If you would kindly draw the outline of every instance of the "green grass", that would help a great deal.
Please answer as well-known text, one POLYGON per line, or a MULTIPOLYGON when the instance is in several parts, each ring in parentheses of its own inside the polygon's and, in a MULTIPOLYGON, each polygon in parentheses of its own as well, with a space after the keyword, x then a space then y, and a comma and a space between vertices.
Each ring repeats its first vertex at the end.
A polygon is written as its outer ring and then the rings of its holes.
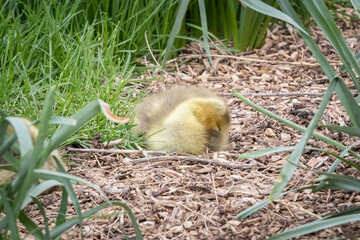
MULTIPOLYGON (((279 117, 244 98, 241 94, 234 92, 235 95, 241 99, 247 104, 267 115, 296 129, 304 132, 303 136, 288 159, 279 175, 268 200, 260 202, 238 214, 236 218, 244 218, 262 208, 275 199, 289 192, 283 192, 291 179, 296 168, 300 167, 309 170, 299 164, 299 160, 306 146, 311 135, 323 140, 343 150, 341 154, 327 153, 336 159, 327 172, 321 172, 311 169, 323 177, 315 180, 316 184, 304 187, 312 189, 313 191, 332 190, 337 190, 341 189, 356 192, 360 192, 360 179, 340 174, 334 174, 337 165, 341 161, 359 171, 360 166, 350 161, 345 155, 349 153, 356 158, 360 158, 355 152, 350 151, 355 144, 348 146, 344 146, 334 141, 313 132, 315 128, 319 123, 320 118, 326 108, 326 106, 331 100, 331 96, 334 90, 342 103, 351 122, 352 127, 343 127, 327 125, 323 126, 333 130, 345 132, 350 136, 360 136, 360 108, 358 104, 358 99, 355 99, 344 82, 342 78, 338 76, 306 29, 304 25, 288 0, 278 0, 279 7, 283 13, 277 13, 277 17, 294 25, 319 63, 322 69, 329 80, 329 84, 322 100, 314 117, 306 129, 301 129, 297 125, 279 117)), ((360 91, 360 83, 356 76, 360 75, 360 65, 357 60, 355 54, 350 49, 332 17, 332 15, 323 1, 302 1, 303 5, 334 48, 343 62, 342 68, 346 69, 357 90, 360 91)), ((353 207, 343 211, 317 220, 301 226, 290 229, 269 238, 270 239, 289 239, 341 224, 348 224, 360 220, 360 211, 358 207, 353 207)), ((268 5, 258 0, 241 0, 242 3, 256 10, 273 15, 277 10, 268 5)), ((275 149, 267 149, 260 152, 249 154, 253 156, 259 156, 271 153, 275 149)), ((353 1, 354 7, 359 6, 359 1, 353 1)))
MULTIPOLYGON (((0 100, 1 108, 9 115, 23 116, 33 119, 38 119, 39 113, 43 107, 45 95, 51 85, 57 85, 56 100, 54 111, 57 116, 69 116, 94 99, 99 98, 110 104, 114 113, 123 116, 131 116, 134 103, 139 99, 133 96, 134 89, 128 83, 132 77, 136 77, 144 70, 135 63, 134 59, 147 53, 147 49, 143 32, 148 29, 148 36, 151 40, 151 34, 158 32, 156 23, 158 19, 150 15, 160 13, 161 7, 153 14, 154 3, 149 7, 135 6, 119 9, 121 13, 127 11, 126 19, 120 19, 124 16, 117 14, 117 22, 98 12, 92 12, 91 4, 81 7, 80 1, 63 1, 56 7, 57 1, 35 1, 30 5, 17 5, 13 8, 10 1, 0 4, 1 13, 0 20, 0 100), (143 24, 147 22, 151 24, 152 29, 143 24), (142 11, 138 11, 135 7, 142 7, 142 11), (150 17, 152 21, 145 21, 150 17)), ((95 132, 102 132, 103 141, 123 137, 133 139, 128 126, 120 126, 107 122, 103 116, 98 116, 88 124, 75 136, 66 142, 73 142, 76 138, 85 139, 91 139, 95 132)), ((150 43, 154 48, 161 37, 150 43)), ((126 142, 127 148, 132 146, 126 142)))
MULTIPOLYGON (((84 1, 78 0, 72 1, 68 0, 62 1, 49 0, 19 1, 9 0, 0 2, 0 107, 8 114, 14 116, 24 116, 36 121, 43 106, 45 94, 52 84, 57 86, 54 114, 61 116, 69 116, 94 99, 99 98, 110 104, 114 113, 124 116, 131 116, 134 104, 138 101, 132 85, 128 84, 131 78, 136 78, 144 72, 145 67, 139 65, 135 59, 150 55, 145 38, 146 34, 151 50, 159 60, 165 62, 168 56, 174 57, 174 52, 192 40, 197 40, 202 34, 206 53, 210 53, 208 37, 232 40, 243 39, 248 36, 254 46, 258 46, 266 35, 265 31, 258 39, 236 25, 240 17, 240 9, 257 20, 257 26, 265 30, 268 22, 262 26, 261 21, 265 17, 250 9, 246 10, 235 0, 217 4, 214 0, 189 0, 189 8, 179 0, 144 0, 124 1, 96 0, 84 1), (223 11, 232 10, 232 15, 218 14, 218 7, 223 11), (176 29, 174 23, 179 12, 183 12, 176 29)), ((84 139, 88 140, 92 138, 95 132, 101 132, 102 141, 121 138, 129 139, 122 147, 131 148, 134 142, 140 141, 130 133, 130 126, 118 126, 105 120, 103 116, 98 116, 63 144, 75 141, 82 144, 84 139)), ((274 0, 265 0, 271 4, 274 0)), ((241 17, 244 23, 246 17, 241 17)))

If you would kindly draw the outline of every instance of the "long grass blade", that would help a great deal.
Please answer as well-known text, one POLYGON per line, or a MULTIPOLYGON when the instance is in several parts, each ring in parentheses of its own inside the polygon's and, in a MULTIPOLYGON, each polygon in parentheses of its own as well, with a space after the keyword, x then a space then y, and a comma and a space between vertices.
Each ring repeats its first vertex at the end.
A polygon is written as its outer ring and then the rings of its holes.
POLYGON ((298 29, 304 33, 302 34, 309 35, 305 29, 299 25, 299 24, 286 14, 258 0, 239 0, 248 7, 253 9, 263 14, 282 20, 291 24, 298 29))
POLYGON ((343 96, 344 96, 343 99, 342 104, 343 104, 350 119, 350 120, 354 126, 355 127, 359 128, 360 126, 360 108, 353 96, 350 92, 348 88, 342 79, 338 78, 339 86, 337 90, 337 93, 340 94, 340 91, 343 96))
POLYGON ((109 105, 105 103, 98 99, 96 99, 87 104, 87 105, 76 113, 70 118, 76 120, 76 126, 70 125, 62 125, 53 135, 49 142, 51 146, 50 150, 52 151, 59 147, 66 139, 80 129, 80 128, 101 111, 102 111, 107 118, 119 122, 126 122, 130 119, 126 118, 120 118, 114 115, 110 110, 109 105))
MULTIPOLYGON (((284 147, 270 148, 252 152, 245 153, 243 154, 238 156, 239 159, 251 158, 262 157, 262 156, 278 152, 294 150, 296 150, 297 146, 291 146, 289 147, 284 147)), ((337 164, 333 165, 335 168, 338 163, 337 161, 341 161, 353 167, 359 171, 360 171, 360 166, 348 160, 343 157, 356 143, 354 143, 354 144, 347 148, 339 155, 330 152, 322 149, 310 147, 305 147, 306 150, 313 150, 323 152, 327 154, 336 158, 337 160, 333 163, 337 164)), ((334 170, 332 166, 329 170, 333 170, 331 172, 334 170)))
POLYGON ((344 216, 328 219, 325 220, 312 222, 286 231, 271 237, 267 240, 287 239, 293 238, 307 234, 331 227, 346 223, 360 221, 360 214, 351 214, 353 215, 344 216))
MULTIPOLYGON (((0 147, 0 156, 2 156, 2 158, 9 148, 14 144, 16 140, 16 136, 14 135, 11 136, 6 138, 5 139, 1 144, 0 147)), ((0 123, 0 124, 4 124, 2 123, 0 123)), ((5 157, 4 159, 6 160, 5 157)))
MULTIPOLYGON (((341 65, 339 69, 344 73, 347 73, 347 69, 345 65, 343 65, 345 64, 341 65)), ((359 52, 355 54, 355 57, 358 62, 360 61, 360 52, 359 52)))
POLYGON ((324 188, 327 189, 343 189, 351 191, 360 192, 360 179, 359 179, 352 177, 343 175, 329 174, 326 173, 324 177, 316 181, 324 181, 325 183, 324 188))
POLYGON ((215 68, 212 60, 209 43, 208 36, 207 32, 208 32, 207 18, 206 14, 206 10, 204 0, 198 0, 200 14, 201 20, 202 30, 204 47, 206 52, 208 56, 209 61, 214 71, 215 71, 215 68))
POLYGON ((44 239, 44 234, 43 236, 42 230, 39 226, 38 224, 37 224, 33 221, 22 211, 21 212, 19 216, 19 220, 25 227, 28 231, 30 235, 34 236, 36 239, 40 239, 40 240, 44 239))
POLYGON ((45 234, 44 238, 46 239, 50 239, 49 230, 49 228, 48 219, 46 215, 45 210, 42 204, 37 198, 33 197, 32 199, 38 207, 42 216, 43 216, 45 228, 45 234))
MULTIPOLYGON (((101 210, 110 206, 119 206, 125 209, 129 216, 136 235, 136 239, 142 240, 143 238, 135 217, 131 211, 131 209, 125 204, 121 202, 117 201, 113 201, 110 203, 104 203, 87 211, 82 214, 83 218, 88 218, 92 215, 101 210)), ((58 236, 65 231, 74 225, 80 223, 78 222, 82 220, 77 217, 73 218, 66 222, 62 224, 55 227, 50 233, 50 238, 54 238, 58 236)))
MULTIPOLYGON (((246 209, 238 214, 235 218, 242 219, 246 218, 247 217, 253 213, 259 210, 267 205, 272 202, 268 199, 266 199, 246 209)), ((313 189, 317 186, 316 185, 312 185, 310 186, 306 186, 294 189, 281 193, 280 197, 281 196, 283 196, 289 193, 306 189, 313 189)))
POLYGON ((325 4, 323 1, 303 1, 303 3, 320 28, 337 52, 342 60, 348 71, 352 79, 354 84, 358 91, 360 91, 360 83, 353 71, 353 68, 359 77, 360 75, 360 67, 357 61, 336 24, 325 4))
MULTIPOLYGON (((314 56, 316 58, 324 72, 330 81, 333 81, 337 76, 336 72, 335 72, 323 53, 319 48, 316 42, 311 38, 309 34, 304 34, 303 31, 298 31, 304 40, 314 56)), ((349 101, 349 97, 352 95, 348 88, 341 88, 342 84, 337 84, 336 91, 347 113, 350 114, 351 120, 353 122, 359 121, 359 119, 354 117, 353 116, 351 108, 352 105, 349 101)), ((294 10, 288 0, 278 0, 279 5, 281 9, 293 19, 301 26, 305 27, 304 26, 294 10)), ((304 1, 301 3, 307 3, 312 1, 304 1)))
POLYGON ((30 155, 22 160, 20 167, 20 173, 19 171, 20 181, 17 183, 20 184, 17 199, 15 203, 14 212, 15 216, 18 217, 21 210, 22 203, 26 196, 27 191, 30 187, 34 179, 34 175, 33 171, 36 167, 41 157, 45 159, 48 156, 39 156, 39 153, 42 153, 43 148, 43 144, 47 136, 48 128, 49 121, 52 114, 52 110, 55 99, 55 87, 51 87, 47 95, 45 100, 43 112, 42 112, 40 117, 41 121, 39 128, 39 135, 36 142, 33 150, 30 155))
POLYGON ((66 179, 67 179, 73 182, 80 182, 85 184, 93 188, 98 191, 101 196, 108 202, 109 202, 109 200, 103 191, 97 185, 93 184, 90 182, 81 178, 65 173, 57 172, 52 171, 43 169, 35 169, 34 172, 37 173, 39 178, 42 179, 54 179, 60 182, 64 183, 63 180, 66 179))
MULTIPOLYGON (((56 220, 56 226, 66 222, 66 216, 68 200, 68 194, 65 188, 63 186, 62 191, 62 197, 59 208, 56 220)), ((55 159, 59 172, 64 173, 66 173, 66 171, 62 164, 60 163, 61 159, 57 159, 56 155, 55 158, 55 159)))
MULTIPOLYGON (((7 215, 3 218, 1 222, 6 221, 6 225, 9 227, 10 231, 10 238, 13 239, 20 239, 18 230, 16 222, 16 217, 10 204, 3 188, 0 188, 0 191, 1 201, 6 214, 7 215)), ((3 231, 1 224, 0 223, 1 228, 0 229, 1 234, 3 231)))
MULTIPOLYGON (((327 219, 337 217, 344 216, 352 214, 360 214, 360 206, 356 206, 351 208, 350 208, 334 214, 332 215, 327 216, 323 218, 323 219, 327 219)), ((319 221, 322 220, 322 219, 319 219, 319 221)))
POLYGON ((349 135, 349 137, 351 137, 355 136, 360 137, 360 128, 353 127, 349 127, 334 125, 320 125, 320 127, 323 127, 328 129, 333 130, 340 132, 343 132, 349 135))
POLYGON ((19 142, 21 156, 24 156, 33 146, 32 140, 29 132, 28 127, 21 118, 17 117, 7 117, 6 119, 11 125, 14 130, 15 133, 19 142))
MULTIPOLYGON (((272 112, 261 107, 257 105, 253 102, 246 98, 242 95, 239 93, 233 90, 233 94, 244 102, 248 105, 259 111, 264 114, 282 123, 283 123, 292 128, 302 132, 305 132, 306 128, 303 127, 285 119, 277 115, 272 112)), ((347 147, 340 143, 323 135, 314 132, 312 137, 315 137, 328 143, 344 151, 347 147)), ((358 155, 353 151, 349 151, 349 154, 360 160, 360 156, 358 155)))
POLYGON ((68 200, 68 196, 67 192, 65 188, 62 188, 62 197, 59 208, 55 224, 57 226, 66 222, 66 216, 68 200))
MULTIPOLYGON (((297 147, 292 153, 288 159, 291 162, 298 163, 304 149, 305 149, 306 145, 318 123, 327 105, 331 98, 337 82, 333 80, 325 92, 317 112, 309 124, 300 141, 297 145, 297 147)), ((274 200, 279 196, 290 180, 296 168, 292 163, 287 162, 281 171, 272 191, 270 195, 270 200, 274 200)))
POLYGON ((42 193, 48 190, 53 187, 58 186, 62 186, 62 183, 56 180, 47 180, 32 188, 28 191, 21 206, 21 209, 24 209, 26 205, 27 205, 31 202, 33 197, 37 197, 38 196, 42 193))
MULTIPOLYGON (((336 167, 340 162, 341 160, 337 157, 336 161, 334 161, 334 162, 329 169, 327 173, 333 173, 335 171, 336 167)), ((354 146, 360 143, 358 142, 356 142, 346 148, 340 155, 340 157, 344 157, 351 149, 354 146)))
MULTIPOLYGON (((279 152, 295 150, 296 148, 296 146, 288 146, 286 147, 279 147, 264 149, 252 152, 248 152, 240 155, 239 154, 238 159, 255 158, 261 157, 267 155, 279 152)), ((314 150, 323 151, 322 149, 310 147, 305 147, 306 150, 314 150)), ((325 152, 327 152, 326 150, 325 152)))
POLYGON ((163 68, 165 64, 169 55, 174 42, 175 38, 179 31, 183 22, 186 11, 190 0, 182 0, 177 13, 174 25, 170 33, 166 48, 162 63, 163 68))
POLYGON ((360 18, 360 1, 358 0, 350 0, 354 8, 359 16, 360 18))
POLYGON ((83 240, 83 224, 82 219, 83 219, 82 215, 81 206, 78 198, 72 185, 68 179, 63 179, 63 185, 65 189, 71 200, 77 214, 80 220, 79 222, 80 228, 81 237, 83 240))

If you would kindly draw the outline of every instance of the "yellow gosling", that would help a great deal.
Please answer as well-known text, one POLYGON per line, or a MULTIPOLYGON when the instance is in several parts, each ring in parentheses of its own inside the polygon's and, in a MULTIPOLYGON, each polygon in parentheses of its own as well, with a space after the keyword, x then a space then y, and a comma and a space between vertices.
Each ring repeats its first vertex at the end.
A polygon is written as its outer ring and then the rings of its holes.
POLYGON ((230 120, 228 105, 219 97, 215 94, 203 88, 195 87, 175 87, 173 88, 145 98, 136 108, 136 113, 134 123, 138 125, 132 130, 136 133, 142 133, 148 137, 146 143, 151 150, 197 154, 201 154, 205 152, 207 148, 211 151, 215 151, 224 150, 228 142, 228 136, 230 120))

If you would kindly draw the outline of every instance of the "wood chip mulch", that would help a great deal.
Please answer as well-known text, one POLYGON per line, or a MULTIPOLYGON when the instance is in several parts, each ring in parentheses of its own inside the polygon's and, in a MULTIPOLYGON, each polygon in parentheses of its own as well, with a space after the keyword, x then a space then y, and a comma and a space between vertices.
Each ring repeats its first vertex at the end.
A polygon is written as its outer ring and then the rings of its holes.
MULTIPOLYGON (((127 204, 135 215, 145 239, 263 239, 289 229, 354 206, 360 206, 360 194, 346 191, 322 191, 314 193, 307 191, 294 192, 282 197, 243 220, 235 219, 237 214, 260 201, 268 198, 277 177, 291 152, 282 152, 255 159, 238 160, 237 156, 242 153, 279 146, 295 146, 303 134, 258 112, 241 101, 232 94, 232 89, 244 94, 253 102, 299 125, 306 127, 317 109, 328 84, 322 70, 298 34, 277 26, 268 35, 263 47, 249 52, 230 54, 219 48, 212 48, 216 73, 211 68, 201 43, 192 43, 174 60, 169 62, 165 71, 158 71, 157 77, 164 81, 133 83, 128 86, 141 92, 145 90, 150 94, 175 85, 197 85, 213 90, 226 99, 231 109, 231 126, 229 150, 225 152, 209 153, 199 156, 179 155, 173 154, 150 161, 134 163, 133 160, 149 156, 138 153, 123 154, 95 153, 70 154, 70 161, 79 164, 69 166, 69 173, 85 179, 101 187, 111 200, 119 200, 127 204), (238 168, 216 164, 223 160, 243 166, 238 168), (210 163, 198 161, 195 158, 208 159, 210 163), (282 93, 268 96, 267 93, 282 93)), ((126 235, 134 236, 129 217, 120 214, 109 218, 95 218, 84 221, 84 235, 86 239, 124 239, 126 235)), ((360 222, 332 227, 297 239, 327 239, 354 235, 360 233, 360 222)), ((327 124, 349 125, 349 120, 337 96, 334 94, 320 122, 327 124)), ((327 171, 335 159, 321 152, 307 150, 301 158, 301 164, 319 171, 327 171)), ((77 185, 75 188, 84 210, 89 209, 105 201, 97 191, 84 185, 77 185)), ((359 22, 338 22, 354 53, 360 51, 359 37, 360 33, 359 22)), ((319 30, 313 29, 311 34, 337 72, 341 63, 334 50, 319 30)), ((314 172, 297 169, 287 189, 313 184, 318 175, 314 172)), ((50 221, 54 222, 61 197, 59 191, 41 197, 49 215, 50 221)), ((348 146, 356 140, 344 134, 317 128, 316 131, 348 146)), ((308 145, 340 154, 341 150, 312 137, 308 145)), ((344 164, 340 164, 335 173, 359 177, 359 173, 344 164)), ((79 226, 75 226, 64 235, 63 239, 80 239, 79 226)), ((40 224, 42 218, 37 209, 32 204, 27 210, 40 224)), ((102 211, 98 215, 117 213, 121 212, 121 208, 110 208, 102 211)), ((346 74, 340 73, 351 90, 355 88, 346 74)), ((142 78, 153 78, 153 72, 145 72, 142 78)), ((73 208, 69 205, 68 217, 75 216, 73 208)), ((148 58, 142 62, 150 67, 151 63, 148 58)), ((360 145, 352 149, 359 154, 360 145)), ((354 158, 347 158, 358 163, 354 158)))

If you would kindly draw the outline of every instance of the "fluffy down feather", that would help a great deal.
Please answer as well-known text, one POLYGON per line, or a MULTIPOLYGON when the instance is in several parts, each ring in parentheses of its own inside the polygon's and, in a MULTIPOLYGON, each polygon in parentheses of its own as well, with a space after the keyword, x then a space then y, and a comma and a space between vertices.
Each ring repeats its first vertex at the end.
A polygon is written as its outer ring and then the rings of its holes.
POLYGON ((147 97, 136 107, 136 113, 134 123, 138 125, 132 129, 135 133, 144 134, 148 137, 146 143, 150 149, 171 152, 179 152, 195 154, 203 154, 207 148, 211 151, 225 150, 228 140, 228 134, 230 121, 229 110, 227 105, 224 100, 206 89, 198 87, 175 87, 157 94, 147 97))

